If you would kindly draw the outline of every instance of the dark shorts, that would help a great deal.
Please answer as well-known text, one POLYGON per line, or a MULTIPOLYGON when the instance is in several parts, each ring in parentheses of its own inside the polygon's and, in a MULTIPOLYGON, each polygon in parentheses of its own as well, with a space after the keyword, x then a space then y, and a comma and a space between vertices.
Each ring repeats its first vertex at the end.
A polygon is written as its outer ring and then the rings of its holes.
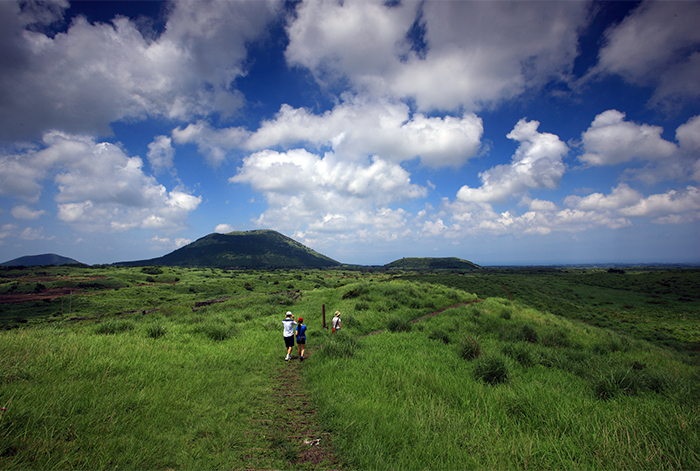
POLYGON ((286 347, 293 347, 294 345, 294 336, 289 336, 291 337, 284 337, 286 347))
POLYGON ((298 337, 297 340, 297 344, 305 344, 305 337, 298 337))

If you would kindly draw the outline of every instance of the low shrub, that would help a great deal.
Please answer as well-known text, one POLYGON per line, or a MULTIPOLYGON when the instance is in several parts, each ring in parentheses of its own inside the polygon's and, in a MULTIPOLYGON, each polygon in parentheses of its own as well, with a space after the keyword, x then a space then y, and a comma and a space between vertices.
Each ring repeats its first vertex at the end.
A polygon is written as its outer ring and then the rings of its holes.
POLYGON ((355 298, 368 293, 369 291, 369 285, 362 285, 356 286, 351 289, 347 292, 342 295, 342 300, 355 298))
POLYGON ((132 321, 124 320, 108 320, 97 325, 95 329, 95 333, 100 334, 115 334, 127 331, 134 330, 134 324, 132 321))
POLYGON ((557 347, 562 348, 571 346, 571 342, 570 340, 568 331, 561 329, 557 329, 546 333, 542 336, 542 345, 549 347, 557 347))
POLYGON ((460 342, 458 348, 458 352, 461 357, 467 360, 472 360, 477 358, 482 354, 482 349, 480 344, 476 338, 469 336, 465 336, 460 342))
POLYGON ((195 329, 195 332, 203 334, 208 337, 212 340, 217 341, 221 341, 226 340, 234 336, 236 332, 235 328, 228 326, 224 324, 217 324, 209 323, 200 325, 195 329))
POLYGON ((511 308, 504 306, 500 309, 499 316, 499 317, 505 320, 510 320, 512 316, 512 308, 511 308))
POLYGON ((346 314, 342 316, 342 326, 346 328, 349 327, 359 327, 360 323, 360 321, 355 317, 349 314, 346 314))
POLYGON ((527 344, 519 343, 508 343, 503 346, 501 350, 502 353, 516 361, 520 364, 524 366, 532 366, 535 362, 531 351, 527 344))
POLYGON ((412 324, 408 321, 398 317, 392 317, 387 323, 387 328, 392 332, 411 332, 412 324))
POLYGON ((157 322, 152 324, 147 327, 147 336, 154 339, 157 339, 164 336, 166 334, 167 330, 163 324, 157 322))
POLYGON ((570 366, 568 357, 563 353, 559 350, 546 349, 541 351, 539 355, 539 364, 540 364, 548 368, 555 368, 560 369, 567 370, 570 366))
POLYGON ((640 384, 639 378, 633 369, 616 368, 612 371, 602 374, 595 382, 593 388, 596 397, 603 400, 607 400, 612 398, 618 394, 624 394, 633 395, 638 393, 640 384))
POLYGON ((521 328, 521 332, 522 340, 532 343, 538 343, 538 336, 537 332, 534 327, 528 324, 523 324, 521 328))
POLYGON ((450 338, 447 332, 442 329, 434 329, 428 336, 428 338, 432 340, 436 340, 441 341, 446 344, 450 344, 450 338))
POLYGON ((377 310, 380 312, 387 312, 395 310, 400 307, 399 303, 397 301, 390 299, 385 299, 385 300, 379 303, 377 310))
POLYGON ((358 301, 355 305, 354 309, 357 311, 365 311, 370 309, 370 305, 369 302, 365 301, 358 301))
POLYGON ((510 376, 506 362, 501 357, 495 356, 484 356, 477 360, 475 365, 473 374, 476 379, 481 380, 490 384, 495 384, 507 382, 510 376))
POLYGON ((662 393, 672 389, 671 384, 671 380, 668 374, 654 370, 648 370, 643 373, 644 385, 646 390, 657 393, 662 393))

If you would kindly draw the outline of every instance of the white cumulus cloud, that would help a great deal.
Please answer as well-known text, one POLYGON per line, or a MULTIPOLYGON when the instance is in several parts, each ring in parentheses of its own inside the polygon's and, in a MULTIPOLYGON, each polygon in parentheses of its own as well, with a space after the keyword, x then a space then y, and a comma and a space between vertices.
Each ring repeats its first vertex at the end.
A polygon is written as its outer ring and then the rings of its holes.
POLYGON ((341 161, 334 153, 327 153, 322 157, 302 149, 293 149, 286 152, 266 150, 255 153, 245 158, 237 174, 229 180, 233 183, 248 183, 255 190, 263 193, 270 206, 258 221, 262 226, 267 221, 274 221, 275 225, 296 230, 306 224, 329 228, 342 224, 346 229, 371 224, 379 224, 388 219, 385 209, 392 202, 423 197, 428 193, 424 187, 411 183, 409 174, 398 165, 377 158, 365 163, 341 161))
POLYGON ((235 229, 232 225, 224 223, 220 224, 218 224, 215 228, 215 232, 223 234, 228 233, 235 231, 235 229))
POLYGON ((287 26, 290 42, 285 54, 289 63, 309 68, 320 83, 329 84, 348 82, 356 91, 376 97, 410 98, 414 100, 420 110, 454 110, 462 108, 476 110, 519 95, 528 89, 538 87, 551 80, 562 80, 571 69, 577 53, 578 30, 588 22, 588 4, 584 2, 402 2, 396 5, 381 1, 361 1, 329 2, 310 0, 297 6, 295 19, 287 26), (422 32, 420 40, 409 39, 409 33, 417 24, 422 32))
POLYGON ((398 102, 349 99, 322 114, 315 114, 306 109, 283 104, 274 119, 264 121, 254 133, 239 127, 216 129, 203 122, 188 125, 185 129, 178 128, 173 131, 173 137, 176 143, 197 143, 200 152, 214 165, 223 162, 230 151, 237 149, 251 151, 280 147, 288 148, 303 145, 313 149, 330 148, 336 155, 345 159, 364 160, 370 155, 375 155, 386 161, 399 162, 419 158, 423 164, 432 167, 460 166, 479 152, 483 131, 483 121, 472 113, 465 113, 461 116, 428 117, 420 113, 411 115, 408 105, 398 102))
MULTIPOLYGON (((66 223, 90 230, 121 231, 136 227, 170 229, 184 228, 188 214, 197 208, 202 197, 194 196, 180 189, 168 190, 154 179, 143 172, 142 161, 139 157, 130 157, 118 146, 105 142, 98 142, 88 137, 71 135, 59 132, 49 132, 44 135, 43 148, 16 155, 0 156, 0 166, 6 170, 2 178, 22 186, 23 190, 20 194, 30 200, 38 200, 43 184, 52 176, 57 189, 54 198, 58 205, 58 218, 66 223)), ((26 216, 34 213, 19 209, 18 214, 26 216)))
POLYGON ((148 146, 148 151, 147 155, 149 163, 155 174, 158 174, 168 170, 174 171, 174 158, 175 150, 172 146, 172 139, 166 136, 160 135, 155 138, 148 146))
POLYGON ((508 165, 500 165, 478 174, 482 184, 478 189, 464 186, 457 192, 457 198, 462 201, 467 202, 501 203, 528 190, 541 188, 554 189, 558 186, 565 170, 562 160, 568 151, 568 146, 554 134, 537 132, 540 122, 521 119, 507 137, 519 142, 519 146, 512 158, 512 163, 508 165))
POLYGON ((143 34, 135 22, 120 15, 108 23, 90 23, 83 17, 76 17, 66 31, 52 36, 25 28, 27 21, 16 2, 0 1, 0 14, 3 39, 0 53, 9 60, 0 70, 0 93, 4 98, 0 106, 0 138, 32 138, 49 129, 59 129, 72 133, 110 134, 109 123, 123 119, 142 119, 152 116, 174 119, 186 119, 216 113, 223 117, 231 116, 241 108, 245 99, 234 86, 235 79, 246 74, 247 44, 263 36, 269 22, 278 16, 280 3, 265 0, 253 2, 221 0, 198 2, 185 0, 172 2, 164 33, 155 39, 153 34, 143 34))
POLYGON ((700 3, 691 1, 645 1, 621 22, 605 32, 605 44, 599 54, 599 63, 591 73, 608 73, 617 74, 634 84, 655 86, 655 91, 650 101, 651 105, 674 106, 676 100, 696 99, 700 97, 700 83, 697 79, 700 74, 700 30, 697 26, 700 15, 700 3))
POLYGON ((586 152, 578 159, 590 165, 613 165, 638 159, 643 160, 661 160, 671 156, 676 153, 678 149, 676 145, 663 139, 661 135, 663 129, 659 127, 625 121, 625 113, 615 110, 608 110, 596 116, 590 127, 582 135, 582 142, 586 152))
POLYGON ((48 213, 44 210, 35 210, 25 205, 19 205, 12 208, 11 215, 17 219, 28 220, 34 220, 48 213))

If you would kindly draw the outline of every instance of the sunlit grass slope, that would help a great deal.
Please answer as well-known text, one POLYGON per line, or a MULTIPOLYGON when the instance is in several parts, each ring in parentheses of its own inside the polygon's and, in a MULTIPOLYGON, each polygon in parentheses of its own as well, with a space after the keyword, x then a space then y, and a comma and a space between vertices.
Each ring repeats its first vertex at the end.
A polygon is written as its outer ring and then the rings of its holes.
MULTIPOLYGON (((336 438, 337 447, 352 469, 697 469, 700 465, 700 393, 698 367, 662 349, 602 330, 522 307, 509 301, 493 298, 480 303, 451 309, 403 329, 357 338, 366 329, 353 326, 374 325, 381 315, 371 308, 353 314, 351 327, 341 336, 328 336, 317 360, 307 365, 308 382, 326 425, 336 438)), ((365 297, 373 298, 379 291, 370 290, 365 297)))
POLYGON ((330 463, 296 463, 299 439, 281 436, 268 420, 286 407, 274 398, 281 370, 293 366, 284 362, 280 323, 287 309, 304 318, 308 329, 308 361, 296 363, 310 400, 345 469, 700 469, 700 375, 696 358, 497 298, 478 301, 477 294, 442 285, 396 280, 392 274, 366 274, 331 271, 227 272, 219 270, 163 269, 162 273, 126 268, 102 273, 108 277, 91 283, 121 283, 119 291, 105 289, 73 299, 80 321, 51 315, 0 333, 0 469, 329 469, 330 463), (328 323, 333 312, 340 309, 344 329, 334 336, 321 328, 323 305, 328 323))
POLYGON ((483 297, 499 297, 510 298, 541 311, 572 319, 582 320, 589 324, 622 332, 635 338, 681 350, 700 351, 700 269, 652 269, 643 267, 623 270, 589 269, 572 270, 539 268, 483 271, 477 274, 440 274, 430 273, 401 275, 408 280, 442 284, 476 293, 483 297))
MULTIPOLYGON (((0 333, 0 462, 1 469, 58 469, 81 468, 181 469, 250 468, 258 469, 323 468, 328 464, 292 464, 301 441, 296 439, 291 446, 267 420, 285 406, 273 398, 281 367, 286 367, 280 324, 288 308, 306 320, 310 350, 320 346, 323 303, 329 303, 328 310, 342 308, 351 326, 353 298, 342 299, 344 285, 358 276, 337 272, 220 274, 209 279, 205 295, 221 295, 223 285, 238 293, 222 301, 198 306, 168 290, 188 279, 199 290, 195 275, 183 269, 181 282, 155 294, 158 311, 148 312, 152 296, 144 296, 140 310, 133 300, 120 307, 122 293, 113 292, 112 306, 94 295, 76 299, 81 320, 71 321, 55 317, 0 333), (176 304, 165 304, 166 297, 173 296, 176 304), (304 291, 291 290, 292 285, 307 287, 304 291)), ((386 311, 407 318, 474 297, 453 289, 400 283, 407 288, 392 291, 390 283, 386 288, 397 296, 386 311), (414 294, 419 301, 407 303, 414 294)), ((366 328, 381 327, 381 315, 376 323, 366 322, 366 328)), ((120 268, 119 273, 137 274, 120 268)))

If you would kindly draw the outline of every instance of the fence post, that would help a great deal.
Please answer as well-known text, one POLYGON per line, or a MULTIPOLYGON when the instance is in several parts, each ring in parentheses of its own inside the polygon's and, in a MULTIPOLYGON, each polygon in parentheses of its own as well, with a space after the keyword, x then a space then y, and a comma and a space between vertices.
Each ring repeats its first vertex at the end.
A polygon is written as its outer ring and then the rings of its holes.
POLYGON ((322 307, 322 309, 323 329, 326 329, 325 311, 325 304, 323 304, 322 307))

